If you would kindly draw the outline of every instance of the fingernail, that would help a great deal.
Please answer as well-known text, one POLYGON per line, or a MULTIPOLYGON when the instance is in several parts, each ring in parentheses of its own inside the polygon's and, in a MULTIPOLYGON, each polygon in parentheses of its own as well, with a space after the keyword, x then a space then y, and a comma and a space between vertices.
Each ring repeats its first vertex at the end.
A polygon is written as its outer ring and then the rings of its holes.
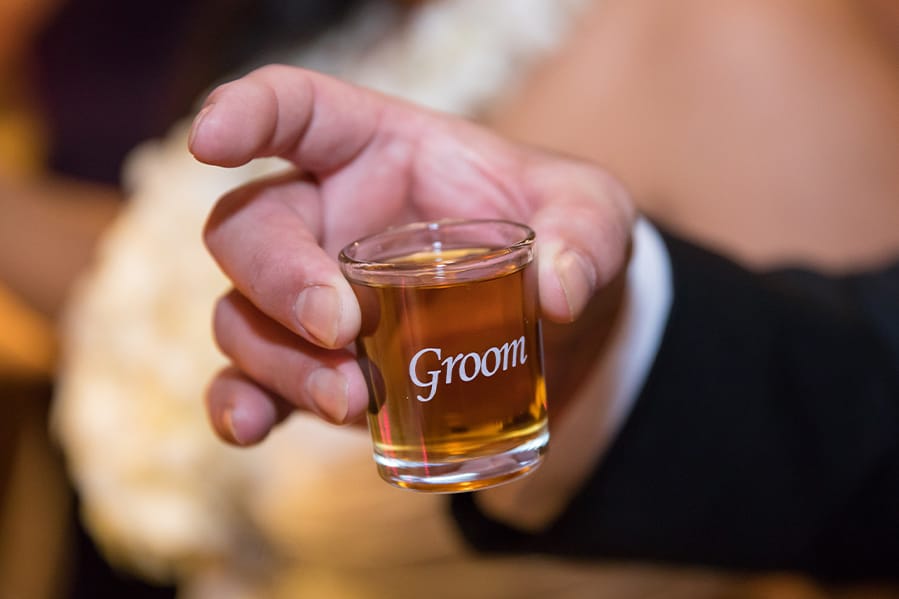
POLYGON ((570 316, 573 320, 580 314, 594 290, 596 283, 596 273, 589 261, 576 251, 568 250, 558 255, 554 262, 554 267, 561 284, 568 306, 570 316))
POLYGON ((334 348, 338 337, 341 312, 341 306, 337 290, 330 286, 324 285, 308 287, 299 294, 295 307, 295 312, 300 325, 314 340, 323 346, 329 348, 334 348))
POLYGON ((209 104, 201 109, 194 119, 190 130, 188 142, 188 147, 193 149, 194 142, 200 130, 205 119, 214 106, 214 104, 209 104))
POLYGON ((233 441, 239 445, 244 445, 246 441, 247 437, 242 434, 241 428, 246 419, 244 411, 238 406, 227 408, 223 414, 222 419, 228 434, 233 441))
POLYGON ((348 385, 345 376, 337 370, 325 368, 319 368, 311 373, 307 379, 306 384, 307 391, 319 409, 334 422, 339 424, 344 422, 347 416, 348 408, 348 385))

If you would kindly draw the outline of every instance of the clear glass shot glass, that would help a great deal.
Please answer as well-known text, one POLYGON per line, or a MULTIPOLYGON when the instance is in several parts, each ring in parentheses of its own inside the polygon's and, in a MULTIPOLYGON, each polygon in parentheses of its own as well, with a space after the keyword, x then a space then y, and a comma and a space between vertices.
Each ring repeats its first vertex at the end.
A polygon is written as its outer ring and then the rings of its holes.
POLYGON ((368 421, 373 440, 374 459, 381 477, 395 486, 423 491, 442 492, 470 491, 506 482, 530 472, 541 464, 549 439, 534 250, 534 232, 525 225, 501 220, 468 220, 417 223, 398 227, 358 240, 344 248, 339 257, 341 268, 355 291, 362 310, 362 327, 357 343, 358 355, 369 386, 368 421))

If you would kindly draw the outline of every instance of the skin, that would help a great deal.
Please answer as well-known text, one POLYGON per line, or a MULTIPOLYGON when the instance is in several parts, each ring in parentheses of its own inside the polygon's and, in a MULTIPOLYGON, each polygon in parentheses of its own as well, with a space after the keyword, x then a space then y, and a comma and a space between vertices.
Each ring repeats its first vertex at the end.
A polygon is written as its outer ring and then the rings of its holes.
MULTIPOLYGON (((190 150, 201 162, 230 168, 262 156, 281 156, 296 165, 296 173, 244 186, 223 197, 212 211, 205 232, 205 243, 235 288, 218 302, 214 324, 216 340, 234 364, 213 379, 206 399, 211 423, 222 439, 241 445, 257 443, 292 409, 309 410, 334 423, 357 422, 367 406, 367 392, 361 372, 348 346, 360 331, 360 306, 334 260, 340 248, 354 239, 395 224, 435 218, 494 217, 526 222, 537 231, 539 295, 544 318, 553 323, 571 323, 586 311, 593 315, 614 310, 619 293, 593 295, 614 281, 624 267, 635 210, 626 189, 605 171, 586 163, 562 158, 511 142, 469 122, 433 112, 311 72, 283 66, 269 66, 213 90, 194 122, 189 143, 190 150)), ((548 357, 574 346, 570 326, 549 335, 548 357)), ((573 376, 585 375, 584 359, 571 361, 573 376)), ((595 343, 586 355, 597 355, 601 348, 595 343)), ((574 393, 556 403, 573 400, 574 393)))
POLYGON ((893 0, 754 0, 661 2, 654 0, 605 0, 591 3, 561 47, 485 116, 491 128, 516 140, 577 156, 603 166, 622 180, 643 212, 672 231, 752 266, 764 268, 799 263, 832 272, 874 267, 899 253, 899 4, 893 0))
POLYGON ((59 316, 71 286, 90 261, 101 232, 113 221, 121 205, 121 194, 115 187, 47 177, 22 180, 7 180, 0 178, 0 212, 4 215, 0 222, 0 283, 12 290, 29 305, 53 321, 59 316))

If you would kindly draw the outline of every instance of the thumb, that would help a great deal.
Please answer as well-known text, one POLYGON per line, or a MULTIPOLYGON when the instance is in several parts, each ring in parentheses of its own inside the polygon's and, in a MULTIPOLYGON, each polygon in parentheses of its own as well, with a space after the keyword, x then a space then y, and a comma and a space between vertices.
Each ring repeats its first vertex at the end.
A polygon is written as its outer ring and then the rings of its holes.
POLYGON ((626 264, 631 233, 636 216, 636 210, 630 196, 621 183, 597 167, 584 163, 556 159, 549 163, 544 162, 530 173, 531 188, 538 197, 538 208, 532 217, 531 224, 537 234, 537 250, 539 295, 543 316, 554 322, 571 322, 579 316, 594 293, 610 282, 626 264))

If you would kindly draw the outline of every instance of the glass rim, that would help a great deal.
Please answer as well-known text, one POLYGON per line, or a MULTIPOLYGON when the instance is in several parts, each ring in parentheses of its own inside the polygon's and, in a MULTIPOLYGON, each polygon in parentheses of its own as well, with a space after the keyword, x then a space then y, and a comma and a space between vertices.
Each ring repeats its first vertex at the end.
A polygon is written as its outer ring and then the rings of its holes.
POLYGON ((474 265, 481 267, 489 263, 532 247, 537 236, 532 228, 522 223, 506 219, 441 219, 435 220, 414 222, 387 228, 379 232, 364 236, 348 244, 340 251, 338 259, 344 271, 360 271, 369 276, 377 276, 380 272, 386 276, 409 276, 433 272, 439 270, 443 272, 463 271, 474 265), (393 237, 399 239, 405 235, 431 231, 451 230, 469 226, 478 227, 490 225, 506 227, 517 230, 520 234, 515 236, 514 240, 499 247, 491 247, 482 252, 447 261, 420 263, 399 263, 383 258, 360 258, 354 255, 362 246, 373 242, 380 238, 387 240, 393 237))

